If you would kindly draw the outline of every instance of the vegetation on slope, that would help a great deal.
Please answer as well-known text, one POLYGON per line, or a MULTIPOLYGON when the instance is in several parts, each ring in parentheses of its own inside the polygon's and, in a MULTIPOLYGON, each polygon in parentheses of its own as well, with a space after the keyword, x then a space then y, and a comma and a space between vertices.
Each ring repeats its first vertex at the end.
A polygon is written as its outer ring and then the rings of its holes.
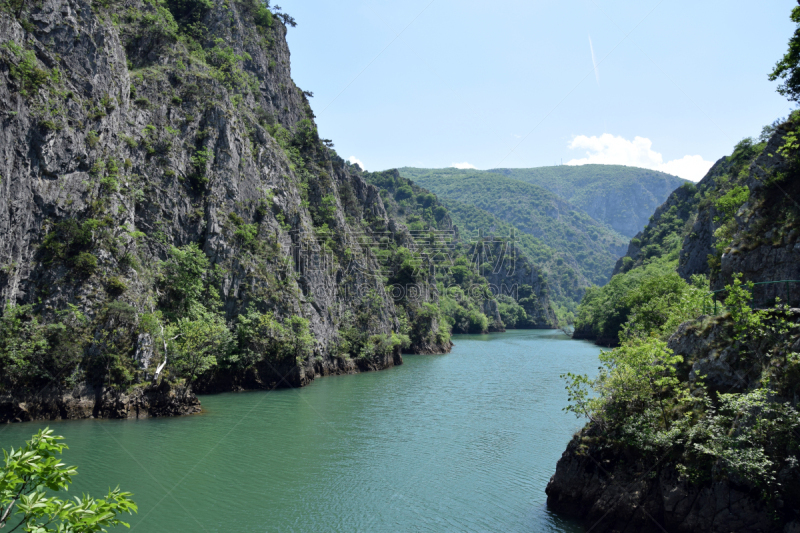
MULTIPOLYGON (((218 376, 282 375, 301 366, 312 369, 325 357, 329 364, 369 367, 411 345, 411 332, 441 347, 448 344, 449 330, 423 302, 403 307, 397 317, 380 282, 366 279, 351 263, 371 268, 388 223, 380 208, 366 209, 367 198, 360 198, 343 161, 318 135, 307 96, 288 78, 283 26, 289 19, 259 0, 144 0, 133 6, 112 1, 97 1, 81 17, 92 20, 92 30, 113 42, 101 51, 113 69, 128 69, 128 76, 113 75, 101 80, 120 87, 97 98, 66 87, 76 73, 44 69, 26 45, 44 34, 29 21, 35 3, 2 4, 0 16, 30 32, 24 44, 8 41, 0 48, 0 61, 9 66, 6 90, 24 97, 30 113, 50 135, 70 135, 82 153, 74 172, 87 177, 81 184, 70 183, 62 168, 47 177, 60 188, 69 187, 59 208, 34 215, 42 219, 28 265, 10 261, 0 269, 0 285, 5 291, 21 279, 25 290, 11 288, 0 316, 0 393, 25 396, 52 385, 56 389, 84 384, 124 391, 157 379, 207 385, 218 376), (330 339, 320 339, 313 331, 314 306, 324 299, 293 250, 312 250, 330 261, 338 287, 366 289, 336 296, 342 304, 325 315, 335 322, 330 339), (364 232, 366 243, 352 239, 355 232, 364 232), (114 64, 115 51, 128 58, 114 64), (20 278, 19 270, 29 268, 31 276, 20 278), (136 127, 138 120, 159 122, 136 127), (125 54, 114 47, 117 36, 125 54), (227 165, 235 154, 234 172, 227 165)), ((2 200, 23 186, 21 174, 3 178, 2 200)), ((81 29, 61 25, 70 43, 81 43, 81 29)), ((15 113, 3 126, 14 127, 28 117, 15 113)), ((485 315, 475 318, 477 331, 489 329, 485 315)), ((400 228, 387 238, 402 240, 406 234, 400 228)), ((396 259, 404 266, 402 249, 396 259)))
POLYGON ((708 286, 708 275, 714 276, 718 272, 721 256, 729 246, 736 227, 735 213, 749 197, 749 191, 744 184, 749 175, 749 166, 764 150, 766 143, 745 139, 736 146, 732 155, 721 160, 699 184, 686 183, 676 190, 651 218, 647 227, 631 240, 628 253, 617 265, 616 273, 607 286, 589 288, 579 308, 575 324, 577 337, 599 340, 603 344, 616 344, 631 311, 630 299, 635 299, 639 288, 658 279, 678 278, 676 271, 685 242, 690 242, 696 237, 693 231, 700 212, 712 210, 714 228, 714 254, 705 258, 710 270, 703 274, 705 281, 697 279, 690 282, 696 286, 708 286))
POLYGON ((626 464, 645 457, 654 477, 671 468, 697 489, 723 480, 734 484, 766 506, 777 527, 793 518, 793 506, 783 504, 800 498, 800 478, 796 458, 800 450, 800 415, 792 403, 800 390, 800 357, 793 351, 800 336, 800 317, 782 308, 756 310, 750 307, 752 284, 742 284, 738 278, 727 289, 726 308, 729 312, 720 318, 700 317, 707 294, 703 287, 683 287, 683 291, 674 291, 670 284, 680 286, 683 282, 673 274, 661 280, 650 278, 638 291, 657 290, 659 297, 632 300, 631 313, 624 327, 621 346, 601 355, 601 371, 596 379, 568 374, 567 378, 570 404, 567 410, 591 421, 580 437, 580 448, 597 455, 602 450, 625 450, 626 464), (685 323, 678 332, 686 338, 708 339, 714 343, 702 349, 713 355, 723 351, 740 379, 727 386, 720 373, 707 364, 708 376, 689 371, 701 360, 698 348, 685 355, 676 355, 666 342, 680 323, 685 323))
POLYGON ((619 165, 601 165, 592 164, 577 166, 558 166, 523 169, 495 169, 487 171, 501 174, 509 178, 539 186, 549 190, 601 222, 630 238, 643 228, 652 212, 663 203, 671 192, 687 182, 680 178, 659 171, 619 165))
MULTIPOLYGON (((742 529, 788 531, 796 527, 800 518, 793 502, 800 501, 800 413, 796 407, 800 388, 800 314, 779 297, 767 305, 753 294, 755 283, 741 272, 720 270, 760 261, 746 274, 754 277, 784 261, 789 275, 797 272, 795 251, 800 217, 797 177, 800 166, 800 112, 765 128, 760 140, 745 139, 736 146, 732 155, 718 162, 697 187, 682 186, 655 214, 649 226, 632 242, 629 254, 619 265, 619 272, 606 287, 588 291, 579 309, 578 327, 620 345, 601 355, 600 374, 595 378, 565 374, 570 403, 566 410, 590 421, 569 447, 574 456, 603 457, 603 474, 618 479, 645 469, 649 474, 638 488, 646 501, 633 503, 647 508, 649 517, 664 513, 681 514, 690 529, 701 527, 702 520, 688 520, 686 510, 666 509, 666 500, 648 495, 653 488, 705 497, 726 492, 715 489, 733 486, 747 523, 738 522, 742 529), (709 277, 695 274, 687 282, 675 270, 686 273, 689 262, 693 271, 706 271, 716 283, 728 276, 720 316, 710 316, 709 277)), ((798 27, 788 52, 771 77, 786 80, 779 90, 794 100, 800 91, 796 76, 800 68, 800 6, 791 14, 798 27)), ((607 494, 592 494, 592 498, 603 499, 607 494)))
MULTIPOLYGON (((455 231, 453 213, 446 203, 440 202, 435 195, 394 171, 364 173, 363 178, 380 189, 383 202, 390 214, 407 225, 414 239, 414 252, 390 242, 388 250, 381 252, 385 264, 400 263, 394 256, 399 253, 408 255, 407 261, 416 261, 420 266, 425 256, 434 272, 441 313, 445 322, 454 333, 478 332, 505 328, 546 327, 538 318, 543 306, 550 306, 549 301, 540 302, 529 286, 520 288, 519 301, 509 295, 493 294, 487 276, 496 270, 501 275, 510 267, 505 262, 504 254, 511 236, 508 232, 482 235, 464 233, 460 227, 455 231), (498 324, 495 318, 486 316, 487 307, 497 307, 500 319, 498 324), (488 262, 484 264, 479 261, 477 252, 485 250, 488 262)), ((408 275, 402 276, 395 275, 388 281, 394 285, 418 281, 408 275)), ((511 268, 529 268, 529 263, 520 259, 520 263, 511 268)), ((547 285, 546 279, 542 278, 541 285, 547 285)), ((411 270, 410 264, 405 270, 411 270)))
POLYGON ((454 169, 430 170, 423 174, 407 176, 439 196, 475 206, 512 225, 523 232, 532 235, 551 248, 570 254, 580 266, 581 274, 591 283, 602 285, 608 281, 615 261, 623 252, 627 239, 592 218, 549 191, 540 187, 503 177, 476 171, 466 174, 454 169))
POLYGON ((444 198, 441 202, 446 208, 453 223, 457 228, 462 239, 468 242, 476 242, 482 237, 513 241, 519 253, 523 255, 533 264, 542 269, 544 275, 551 293, 552 300, 557 307, 557 314, 562 322, 572 323, 572 314, 577 310, 577 306, 590 282, 581 275, 581 270, 570 253, 558 251, 544 244, 537 238, 517 230, 514 226, 475 206, 444 198))

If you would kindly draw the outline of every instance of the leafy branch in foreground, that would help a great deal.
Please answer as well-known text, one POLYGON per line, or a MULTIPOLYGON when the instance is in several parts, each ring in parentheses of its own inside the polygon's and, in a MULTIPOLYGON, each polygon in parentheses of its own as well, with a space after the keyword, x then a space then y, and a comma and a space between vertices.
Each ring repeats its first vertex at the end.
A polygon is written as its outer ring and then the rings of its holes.
POLYGON ((40 431, 20 449, 4 451, 4 464, 0 478, 0 529, 13 525, 9 533, 20 528, 24 532, 46 533, 50 532, 69 533, 90 533, 106 531, 105 527, 121 525, 130 526, 116 517, 119 513, 137 513, 137 505, 130 499, 131 493, 121 492, 119 488, 109 491, 105 499, 96 500, 87 495, 75 498, 75 502, 48 495, 48 491, 66 491, 77 472, 76 467, 66 467, 58 458, 67 446, 61 442, 64 438, 54 436, 52 430, 48 428, 40 431))

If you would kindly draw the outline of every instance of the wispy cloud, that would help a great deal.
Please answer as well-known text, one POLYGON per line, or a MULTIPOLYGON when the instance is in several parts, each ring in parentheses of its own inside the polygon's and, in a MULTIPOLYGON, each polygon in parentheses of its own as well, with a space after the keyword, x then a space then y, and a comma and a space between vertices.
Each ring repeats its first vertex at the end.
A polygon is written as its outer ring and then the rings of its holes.
POLYGON ((594 69, 596 80, 599 87, 600 81, 600 77, 598 65, 595 54, 591 37, 589 34, 589 38, 590 50, 594 69))
POLYGON ((366 168, 362 161, 358 159, 354 156, 350 156, 349 160, 351 164, 357 164, 362 170, 366 170, 366 168))
POLYGON ((464 163, 452 163, 451 167, 458 169, 477 169, 477 167, 467 162, 462 162, 464 163))
POLYGON ((600 136, 576 136, 569 145, 570 149, 586 149, 586 157, 569 161, 566 165, 603 164, 614 164, 646 168, 665 172, 692 181, 696 182, 703 178, 713 164, 699 155, 687 155, 680 159, 665 162, 662 154, 652 150, 652 143, 650 139, 637 136, 631 141, 619 136, 615 136, 607 133, 600 136))

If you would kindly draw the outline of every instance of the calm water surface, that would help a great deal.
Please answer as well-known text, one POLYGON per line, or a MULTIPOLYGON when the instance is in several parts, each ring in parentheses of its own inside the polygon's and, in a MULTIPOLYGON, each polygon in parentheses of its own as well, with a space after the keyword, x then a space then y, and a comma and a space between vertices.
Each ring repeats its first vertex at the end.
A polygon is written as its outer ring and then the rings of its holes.
MULTIPOLYGON (((72 493, 89 492, 97 496, 111 485, 133 492, 140 511, 128 521, 136 533, 196 531, 221 532, 415 531, 578 532, 580 528, 546 510, 544 489, 568 440, 581 423, 561 410, 567 400, 560 374, 568 371, 594 373, 599 350, 591 344, 571 340, 556 331, 521 331, 486 336, 455 335, 456 348, 446 356, 404 356, 405 365, 387 371, 320 379, 304 389, 202 396, 205 414, 191 417, 132 421, 87 420, 50 423, 67 441, 66 463, 79 465, 72 493)), ((0 447, 18 446, 45 423, 0 426, 0 447)))

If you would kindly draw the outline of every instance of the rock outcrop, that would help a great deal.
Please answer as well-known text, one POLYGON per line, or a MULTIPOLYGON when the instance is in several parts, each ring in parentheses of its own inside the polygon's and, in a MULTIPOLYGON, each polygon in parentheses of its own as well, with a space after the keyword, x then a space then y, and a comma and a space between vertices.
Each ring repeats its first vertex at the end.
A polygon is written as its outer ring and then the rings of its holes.
POLYGON ((154 417, 177 416, 195 414, 201 411, 200 403, 194 393, 181 387, 174 387, 163 381, 161 385, 142 388, 138 387, 129 392, 121 392, 111 388, 77 387, 73 390, 61 391, 44 391, 38 394, 13 394, 0 396, 0 423, 98 418, 123 419, 138 419, 154 417))
MULTIPOLYGON (((800 477, 794 468, 784 468, 778 473, 784 495, 765 501, 763 489, 713 468, 710 473, 697 471, 697 480, 680 474, 680 443, 662 453, 643 453, 633 446, 610 442, 598 425, 591 423, 571 439, 546 489, 548 508, 581 519, 587 527, 597 531, 615 533, 679 532, 684 533, 777 533, 795 531, 800 525, 800 509, 792 501, 800 492, 800 477)), ((710 391, 726 393, 745 392, 759 385, 761 371, 753 358, 742 355, 731 343, 732 327, 730 319, 705 317, 701 320, 682 324, 669 340, 668 346, 676 354, 684 357, 685 364, 680 367, 681 378, 693 384, 700 378, 710 391)), ((800 308, 783 312, 792 323, 800 320, 800 308)))
POLYGON ((547 486, 547 505, 552 510, 580 518, 589 530, 607 533, 733 533, 778 533, 791 531, 799 522, 786 524, 774 521, 771 509, 761 501, 758 493, 738 487, 725 480, 699 486, 681 478, 673 465, 664 458, 631 454, 612 449, 581 449, 582 441, 592 439, 592 429, 587 429, 575 436, 559 461, 554 475, 547 486))

